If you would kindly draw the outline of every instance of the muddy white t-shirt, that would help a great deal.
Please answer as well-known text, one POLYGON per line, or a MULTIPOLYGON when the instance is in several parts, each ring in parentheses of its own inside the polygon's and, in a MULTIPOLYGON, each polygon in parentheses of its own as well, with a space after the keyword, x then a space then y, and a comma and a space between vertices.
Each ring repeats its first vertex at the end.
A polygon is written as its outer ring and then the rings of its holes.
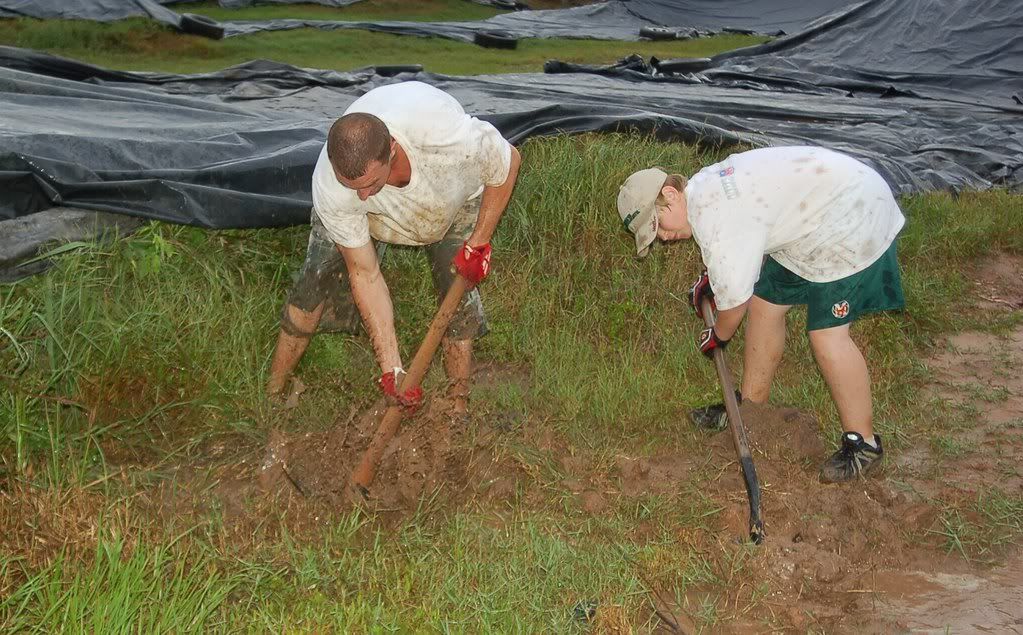
POLYGON ((332 240, 343 247, 354 248, 367 244, 371 237, 389 243, 421 245, 437 242, 444 236, 458 212, 468 200, 480 196, 485 186, 499 186, 505 182, 510 169, 511 146, 491 124, 467 115, 455 98, 422 82, 406 82, 372 89, 353 103, 344 113, 362 112, 375 115, 385 123, 391 135, 405 151, 411 164, 411 181, 402 188, 387 185, 377 194, 362 202, 356 192, 338 183, 328 158, 325 144, 313 172, 312 192, 314 209, 332 240))
POLYGON ((904 224, 904 218, 885 180, 868 166, 848 156, 824 148, 799 146, 766 148, 731 155, 720 163, 704 168, 690 179, 685 192, 694 239, 699 244, 719 309, 730 309, 748 300, 759 277, 764 255, 771 255, 781 266, 812 282, 833 282, 865 269, 887 250, 904 224))

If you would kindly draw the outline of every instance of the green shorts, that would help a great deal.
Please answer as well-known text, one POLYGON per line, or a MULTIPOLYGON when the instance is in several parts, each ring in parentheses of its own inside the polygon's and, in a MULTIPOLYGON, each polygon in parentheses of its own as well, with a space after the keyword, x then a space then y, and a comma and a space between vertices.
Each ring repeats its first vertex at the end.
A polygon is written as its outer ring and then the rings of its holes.
POLYGON ((775 305, 807 305, 807 331, 819 330, 849 324, 862 315, 872 312, 903 309, 905 304, 896 252, 896 245, 894 241, 879 259, 862 271, 832 282, 820 283, 808 281, 786 269, 771 257, 767 257, 758 281, 754 288, 754 295, 775 305))

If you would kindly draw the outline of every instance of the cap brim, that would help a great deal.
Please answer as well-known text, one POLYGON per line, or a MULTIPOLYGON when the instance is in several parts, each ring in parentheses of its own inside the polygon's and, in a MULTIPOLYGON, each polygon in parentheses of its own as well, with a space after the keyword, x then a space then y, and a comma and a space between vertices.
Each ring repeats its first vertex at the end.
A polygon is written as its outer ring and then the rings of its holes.
POLYGON ((636 243, 637 253, 637 257, 642 258, 648 254, 657 236, 658 222, 655 203, 651 203, 648 209, 644 209, 638 218, 634 222, 636 228, 634 232, 636 243))

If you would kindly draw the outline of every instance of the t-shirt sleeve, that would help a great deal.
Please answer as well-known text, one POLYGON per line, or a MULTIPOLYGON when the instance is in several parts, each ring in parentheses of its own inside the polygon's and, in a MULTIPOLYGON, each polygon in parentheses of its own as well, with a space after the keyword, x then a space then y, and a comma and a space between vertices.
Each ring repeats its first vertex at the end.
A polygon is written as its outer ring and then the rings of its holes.
POLYGON ((322 223, 328 235, 334 243, 346 248, 356 248, 364 246, 370 242, 368 218, 365 213, 346 208, 344 202, 321 186, 314 178, 313 193, 313 210, 322 223))
POLYGON ((502 185, 508 178, 511 162, 511 145, 492 124, 472 117, 473 134, 477 137, 479 150, 478 155, 483 183, 486 186, 494 187, 502 185))
POLYGON ((368 223, 368 217, 364 214, 355 215, 343 214, 323 214, 314 208, 328 235, 334 243, 345 248, 356 248, 364 246, 370 242, 370 237, 368 223))
POLYGON ((754 245, 748 240, 730 240, 716 243, 711 249, 701 249, 703 258, 715 298, 715 304, 719 310, 727 310, 741 305, 752 297, 755 283, 758 281, 763 261, 763 245, 754 245))

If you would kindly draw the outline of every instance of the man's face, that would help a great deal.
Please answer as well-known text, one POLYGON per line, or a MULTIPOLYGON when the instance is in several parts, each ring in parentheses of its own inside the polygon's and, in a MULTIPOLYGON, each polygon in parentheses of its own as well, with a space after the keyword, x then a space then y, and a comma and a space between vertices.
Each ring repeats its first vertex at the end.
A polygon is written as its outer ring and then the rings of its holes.
POLYGON ((381 162, 374 160, 369 163, 364 174, 356 179, 347 179, 335 173, 336 178, 344 187, 356 191, 360 200, 364 201, 380 192, 386 184, 390 174, 390 162, 381 162))

